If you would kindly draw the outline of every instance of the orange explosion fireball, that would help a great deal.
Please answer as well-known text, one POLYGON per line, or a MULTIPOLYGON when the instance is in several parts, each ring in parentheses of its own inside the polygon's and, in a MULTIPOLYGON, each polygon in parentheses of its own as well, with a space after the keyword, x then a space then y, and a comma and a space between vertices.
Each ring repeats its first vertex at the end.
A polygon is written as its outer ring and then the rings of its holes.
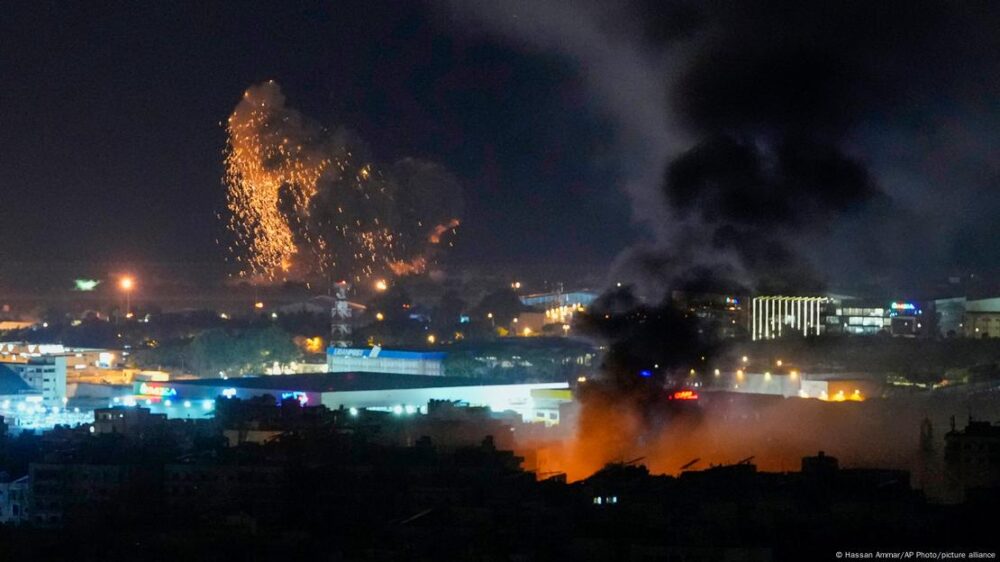
POLYGON ((228 144, 225 153, 228 225, 235 238, 230 249, 241 268, 241 276, 263 281, 336 277, 361 282, 386 274, 404 275, 424 273, 431 261, 431 246, 439 246, 445 233, 456 233, 462 197, 456 179, 440 166, 408 158, 397 162, 384 172, 362 154, 368 152, 363 142, 342 128, 330 133, 287 105, 279 86, 272 81, 249 88, 227 121, 228 144))

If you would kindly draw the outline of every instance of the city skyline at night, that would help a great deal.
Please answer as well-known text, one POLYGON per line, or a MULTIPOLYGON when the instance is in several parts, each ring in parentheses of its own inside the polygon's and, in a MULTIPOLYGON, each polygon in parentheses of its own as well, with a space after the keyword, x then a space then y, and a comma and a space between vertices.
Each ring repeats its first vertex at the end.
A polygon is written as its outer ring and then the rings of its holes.
POLYGON ((942 0, 352 0, 96 2, 42 0, 6 4, 0 12, 0 520, 0 561, 15 560, 692 560, 996 559, 1000 468, 1000 2, 942 0))

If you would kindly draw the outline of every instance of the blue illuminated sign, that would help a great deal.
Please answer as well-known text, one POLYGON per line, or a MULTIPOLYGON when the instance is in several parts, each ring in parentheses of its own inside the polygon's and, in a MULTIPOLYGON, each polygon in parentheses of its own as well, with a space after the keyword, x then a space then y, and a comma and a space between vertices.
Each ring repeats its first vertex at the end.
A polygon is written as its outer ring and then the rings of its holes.
POLYGON ((284 392, 280 395, 282 400, 290 399, 294 399, 299 400, 300 404, 305 405, 308 401, 308 396, 303 392, 296 392, 284 392))

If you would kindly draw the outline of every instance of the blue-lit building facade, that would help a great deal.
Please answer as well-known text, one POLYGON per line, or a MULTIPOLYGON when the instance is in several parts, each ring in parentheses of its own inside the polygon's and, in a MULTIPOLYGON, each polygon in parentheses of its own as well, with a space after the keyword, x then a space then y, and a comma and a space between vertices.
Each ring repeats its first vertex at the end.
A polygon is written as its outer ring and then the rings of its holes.
POLYGON ((363 372, 431 376, 444 376, 444 360, 447 356, 446 352, 429 351, 391 350, 383 349, 379 346, 368 348, 351 348, 331 347, 327 348, 327 372, 335 373, 348 372, 363 372))
POLYGON ((46 401, 46 396, 42 389, 34 388, 28 381, 32 379, 16 369, 19 365, 0 363, 0 415, 13 432, 24 430, 49 429, 59 424, 73 425, 92 422, 92 414, 88 412, 81 412, 79 408, 67 408, 64 401, 46 401))

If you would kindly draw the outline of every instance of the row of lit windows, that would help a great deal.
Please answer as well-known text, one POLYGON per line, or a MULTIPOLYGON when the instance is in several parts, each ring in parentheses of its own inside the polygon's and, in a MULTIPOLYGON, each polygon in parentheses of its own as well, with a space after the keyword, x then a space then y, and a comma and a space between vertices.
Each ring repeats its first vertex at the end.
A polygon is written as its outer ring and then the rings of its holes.
POLYGON ((854 316, 846 317, 842 319, 837 316, 828 316, 826 319, 826 323, 835 325, 843 322, 849 325, 856 326, 872 326, 876 327, 891 326, 892 319, 890 318, 859 316, 854 316))
POLYGON ((850 307, 848 308, 840 308, 836 309, 836 314, 839 316, 868 316, 873 317, 875 316, 880 317, 885 315, 885 308, 866 308, 850 307))
POLYGON ((879 328, 871 326, 849 326, 844 328, 845 333, 858 334, 874 334, 879 332, 881 330, 879 328))

